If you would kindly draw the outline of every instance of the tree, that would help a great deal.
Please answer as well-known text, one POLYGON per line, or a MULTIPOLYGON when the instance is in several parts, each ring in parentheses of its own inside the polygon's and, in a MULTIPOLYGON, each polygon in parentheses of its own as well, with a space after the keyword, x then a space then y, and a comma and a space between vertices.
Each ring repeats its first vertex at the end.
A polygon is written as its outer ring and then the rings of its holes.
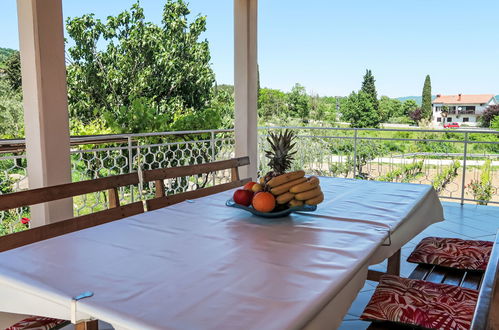
POLYGON ((259 99, 259 110, 258 108, 259 119, 265 122, 278 118, 286 117, 288 113, 286 94, 280 90, 274 89, 264 88, 260 90, 259 99))
POLYGON ((288 94, 289 111, 293 117, 300 118, 305 122, 309 119, 310 109, 309 98, 304 87, 297 83, 292 89, 291 93, 288 94))
POLYGON ((422 115, 423 119, 431 120, 432 114, 432 97, 431 84, 431 80, 429 75, 427 75, 424 83, 422 95, 422 115))
POLYGON ((371 100, 371 102, 376 112, 379 111, 379 102, 377 98, 377 94, 375 84, 375 80, 373 75, 372 74, 371 70, 366 70, 366 74, 364 75, 361 90, 369 96, 371 100))
POLYGON ((402 115, 408 116, 418 108, 418 105, 416 101, 411 99, 404 101, 404 103, 402 105, 402 115))
POLYGON ((372 103, 372 97, 364 92, 360 90, 358 93, 352 92, 341 109, 342 111, 342 119, 349 122, 351 125, 351 127, 358 128, 378 128, 381 121, 381 118, 379 114, 375 109, 372 103))
POLYGON ((24 137, 23 107, 22 102, 22 97, 19 90, 13 91, 7 79, 0 77, 0 138, 20 138, 24 137))
POLYGON ((387 122, 390 118, 402 116, 402 104, 399 100, 395 99, 392 99, 386 96, 382 96, 380 99, 379 104, 379 112, 381 117, 381 121, 383 122, 387 122))
POLYGON ((485 110, 480 117, 481 126, 484 127, 488 127, 490 126, 492 121, 498 116, 499 116, 499 105, 489 105, 485 110))
POLYGON ((422 108, 419 107, 409 113, 409 117, 418 125, 424 117, 424 116, 422 108))
POLYGON ((213 117, 204 117, 213 114, 208 110, 212 99, 215 77, 210 65, 210 54, 207 40, 199 41, 201 35, 206 29, 206 17, 197 17, 192 23, 188 23, 189 10, 184 0, 167 0, 163 10, 161 26, 146 21, 143 10, 138 3, 133 4, 130 10, 107 18, 106 22, 96 19, 93 14, 67 19, 67 32, 76 44, 68 49, 70 57, 67 73, 70 115, 86 123, 102 116, 108 125, 118 132, 128 132, 132 133, 174 129, 176 120, 182 120, 184 128, 186 121, 194 120, 192 127, 213 128, 213 117), (104 49, 99 50, 97 44, 105 44, 104 49))
POLYGON ((21 73, 20 53, 18 51, 14 51, 7 59, 5 63, 5 72, 6 78, 13 91, 17 91, 20 90, 22 84, 21 73))

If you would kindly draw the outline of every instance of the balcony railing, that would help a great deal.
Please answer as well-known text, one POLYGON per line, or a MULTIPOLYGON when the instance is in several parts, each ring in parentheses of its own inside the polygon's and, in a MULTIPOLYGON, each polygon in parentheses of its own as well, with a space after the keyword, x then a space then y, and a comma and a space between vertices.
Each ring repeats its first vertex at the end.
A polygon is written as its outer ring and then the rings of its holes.
MULTIPOLYGON (((297 135, 297 152, 293 169, 303 168, 310 174, 385 181, 432 184, 442 198, 464 202, 499 204, 499 132, 487 131, 478 132, 474 131, 420 130, 328 128, 304 127, 290 127, 297 135)), ((148 169, 177 166, 228 159, 234 156, 234 130, 208 130, 199 131, 172 132, 74 137, 71 141, 72 180, 78 181, 148 169)), ((27 165, 23 140, 0 140, 0 194, 28 188, 27 165)), ((170 192, 180 192, 231 180, 229 172, 221 174, 187 178, 166 183, 170 192)), ((107 203, 103 194, 92 194, 74 199, 74 213, 80 215, 97 211, 106 207, 107 203)), ((0 235, 20 229, 19 219, 24 216, 29 217, 29 210, 23 209, 0 213, 0 235)), ((264 127, 259 129, 259 171, 264 174, 269 170, 263 151, 268 148, 266 137, 269 131, 283 129, 287 127, 264 127)), ((121 189, 120 196, 123 201, 131 202, 154 192, 152 186, 143 185, 121 189)))

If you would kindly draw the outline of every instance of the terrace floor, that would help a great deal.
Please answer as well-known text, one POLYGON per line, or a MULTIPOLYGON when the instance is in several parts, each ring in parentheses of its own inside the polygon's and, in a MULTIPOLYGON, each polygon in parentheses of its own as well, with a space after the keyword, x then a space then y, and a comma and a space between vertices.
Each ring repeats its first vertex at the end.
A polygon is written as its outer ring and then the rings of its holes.
MULTIPOLYGON (((452 237, 468 239, 493 240, 499 227, 499 207, 467 204, 462 206, 458 203, 447 202, 443 202, 446 221, 432 225, 405 245, 402 249, 401 275, 406 278, 413 270, 417 265, 405 262, 405 260, 420 240, 425 237, 431 236, 452 237)), ((366 329, 369 323, 358 319, 375 290, 377 283, 372 281, 366 281, 366 283, 347 313, 342 324, 339 329, 348 330, 366 329)), ((373 266, 372 265, 371 269, 386 270, 386 262, 373 266)), ((100 323, 100 329, 106 330, 113 329, 110 325, 104 323, 100 323)), ((65 330, 75 329, 72 325, 62 328, 65 330)))
MULTIPOLYGON (((432 236, 461 238, 466 239, 488 240, 491 241, 495 238, 496 233, 499 228, 499 207, 468 204, 462 206, 458 203, 447 202, 443 202, 445 217, 445 221, 434 224, 429 227, 406 244, 402 249, 401 272, 401 276, 406 277, 413 271, 416 265, 405 261, 418 242, 425 237, 432 236)), ((377 282, 370 281, 366 281, 366 283, 351 306, 339 329, 344 330, 358 330, 366 329, 370 323, 359 320, 359 318, 375 290, 377 282)), ((370 267, 371 269, 386 270, 386 262, 370 267)))

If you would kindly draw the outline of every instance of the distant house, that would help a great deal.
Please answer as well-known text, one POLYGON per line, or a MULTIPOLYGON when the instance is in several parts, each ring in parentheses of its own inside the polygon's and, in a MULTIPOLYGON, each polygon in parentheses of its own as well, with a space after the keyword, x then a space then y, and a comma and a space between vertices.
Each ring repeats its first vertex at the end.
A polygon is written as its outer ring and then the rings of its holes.
POLYGON ((495 95, 490 94, 472 95, 459 94, 457 95, 441 95, 439 93, 432 103, 433 113, 432 120, 434 127, 441 127, 446 123, 457 122, 460 126, 465 125, 474 126, 478 126, 478 118, 488 106, 498 104, 495 95), (442 115, 443 110, 447 112, 447 117, 442 115))

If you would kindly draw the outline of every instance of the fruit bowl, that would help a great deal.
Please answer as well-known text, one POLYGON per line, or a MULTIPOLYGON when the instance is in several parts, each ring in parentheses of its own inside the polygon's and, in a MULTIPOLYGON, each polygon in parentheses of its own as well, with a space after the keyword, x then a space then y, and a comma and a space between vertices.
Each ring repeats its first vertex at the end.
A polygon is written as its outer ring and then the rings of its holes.
POLYGON ((271 218, 276 218, 288 216, 290 214, 296 212, 312 212, 317 209, 317 205, 306 205, 293 207, 278 211, 266 212, 261 212, 256 210, 252 207, 242 205, 235 203, 232 198, 226 201, 226 206, 237 208, 247 211, 255 215, 260 217, 271 218))

